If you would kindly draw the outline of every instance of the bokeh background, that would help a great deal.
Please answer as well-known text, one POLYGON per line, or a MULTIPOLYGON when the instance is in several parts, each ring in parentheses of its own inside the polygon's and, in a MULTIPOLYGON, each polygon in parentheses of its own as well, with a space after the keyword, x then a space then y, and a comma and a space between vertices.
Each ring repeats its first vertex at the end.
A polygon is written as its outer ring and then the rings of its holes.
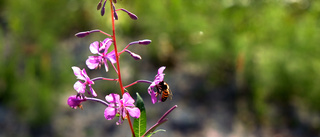
MULTIPOLYGON (((173 93, 173 100, 153 105, 147 92, 148 84, 138 84, 127 89, 135 99, 135 92, 139 92, 145 101, 148 123, 147 127, 152 126, 163 113, 175 104, 179 107, 169 115, 169 121, 160 127, 167 132, 159 132, 154 136, 167 136, 184 137, 188 136, 225 137, 313 137, 320 136, 320 33, 320 1, 314 0, 125 0, 121 0, 116 4, 116 8, 125 8, 138 16, 139 20, 133 21, 124 13, 118 12, 120 20, 116 22, 117 41, 120 49, 133 40, 150 39, 154 42, 147 46, 133 46, 129 49, 141 55, 143 59, 135 62, 129 55, 122 55, 120 59, 124 83, 128 84, 138 79, 153 80, 158 68, 167 65, 165 78, 173 93)), ((77 66, 86 69, 90 77, 102 76, 112 78, 117 76, 113 70, 105 74, 104 69, 91 71, 85 66, 85 59, 90 55, 89 44, 94 41, 101 41, 106 37, 101 34, 93 34, 81 39, 74 36, 76 32, 99 29, 111 34, 109 6, 106 6, 106 14, 102 18, 96 8, 98 0, 0 0, 0 137, 66 137, 131 136, 127 122, 120 126, 115 125, 116 120, 109 121, 105 120, 103 114, 105 107, 100 104, 87 102, 83 104, 84 110, 69 108, 66 103, 68 96, 76 94, 73 85, 76 80, 70 67, 77 66)), ((118 82, 98 81, 94 86, 100 98, 111 92, 119 92, 118 82)))

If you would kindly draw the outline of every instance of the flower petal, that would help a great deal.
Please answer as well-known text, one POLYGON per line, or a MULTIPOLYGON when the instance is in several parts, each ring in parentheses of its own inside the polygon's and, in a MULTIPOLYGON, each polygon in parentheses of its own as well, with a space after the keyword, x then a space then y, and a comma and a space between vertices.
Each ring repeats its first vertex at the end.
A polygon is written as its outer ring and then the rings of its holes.
POLYGON ((76 79, 85 80, 85 78, 82 73, 81 69, 78 67, 74 66, 72 68, 75 76, 78 78, 76 79))
POLYGON ((151 89, 154 87, 149 86, 148 91, 151 97, 151 100, 154 105, 157 101, 157 98, 154 91, 151 89))
POLYGON ((108 38, 107 38, 100 44, 102 44, 99 50, 99 51, 104 50, 104 54, 106 54, 108 50, 112 43, 112 39, 108 38))
POLYGON ((82 71, 82 76, 86 77, 85 78, 85 81, 90 80, 90 79, 87 74, 84 68, 82 71))
POLYGON ((101 56, 89 56, 87 60, 86 61, 86 65, 87 65, 89 69, 96 69, 99 65, 101 61, 101 56))
POLYGON ((106 72, 108 72, 109 68, 108 70, 107 60, 105 59, 103 59, 103 61, 105 68, 106 72))
POLYGON ((115 52, 113 49, 111 52, 106 55, 106 57, 112 64, 116 63, 116 57, 115 52))
POLYGON ((89 48, 91 52, 91 53, 96 54, 100 53, 99 52, 99 44, 101 44, 97 41, 96 41, 92 43, 91 43, 89 48))
POLYGON ((74 89, 79 93, 85 93, 86 86, 82 83, 80 82, 82 81, 77 81, 74 85, 74 89))
POLYGON ((110 93, 108 96, 107 94, 105 98, 107 102, 108 101, 110 103, 119 103, 120 100, 120 96, 119 95, 114 93, 110 93))
POLYGON ((158 74, 163 74, 163 72, 166 67, 164 66, 160 67, 158 70, 158 74))
POLYGON ((97 96, 96 92, 94 90, 91 86, 92 85, 89 85, 91 94, 95 97, 97 96))
POLYGON ((135 101, 130 95, 128 92, 126 92, 123 94, 124 104, 126 106, 135 106, 133 104, 135 101))
POLYGON ((126 107, 126 109, 129 113, 130 116, 134 118, 139 118, 140 116, 140 112, 139 108, 135 107, 131 108, 132 107, 126 107))
POLYGON ((107 107, 104 112, 104 115, 107 120, 112 120, 115 116, 117 112, 117 109, 112 107, 107 107))

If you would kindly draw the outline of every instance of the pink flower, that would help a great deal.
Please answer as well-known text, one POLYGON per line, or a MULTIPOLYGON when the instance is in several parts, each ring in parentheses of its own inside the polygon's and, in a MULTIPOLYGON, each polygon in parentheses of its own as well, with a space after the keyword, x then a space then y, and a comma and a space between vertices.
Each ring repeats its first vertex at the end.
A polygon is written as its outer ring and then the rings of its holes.
POLYGON ((157 100, 156 94, 157 90, 155 90, 157 84, 158 85, 162 80, 163 82, 164 76, 165 74, 163 72, 166 67, 164 66, 163 66, 158 69, 158 73, 155 77, 154 81, 152 82, 148 88, 148 92, 151 96, 152 103, 154 104, 156 103, 158 99, 157 100))
POLYGON ((91 94, 96 97, 97 95, 95 91, 94 90, 91 85, 95 83, 88 77, 88 76, 84 68, 82 71, 79 67, 73 66, 72 68, 74 73, 77 78, 77 79, 81 79, 74 84, 74 89, 79 93, 84 94, 86 90, 86 86, 88 85, 90 89, 90 92, 87 93, 91 94), (85 81, 83 82, 79 81, 81 80, 85 81))
POLYGON ((123 97, 120 101, 120 96, 117 94, 112 93, 106 96, 105 98, 108 103, 109 101, 109 104, 107 108, 105 110, 104 115, 107 120, 110 120, 114 118, 116 114, 120 114, 119 119, 119 120, 117 123, 118 125, 122 123, 121 118, 123 119, 127 118, 127 111, 131 117, 135 118, 139 118, 140 116, 140 112, 139 108, 135 107, 134 104, 135 100, 132 98, 128 92, 127 92, 123 94, 123 97))
POLYGON ((81 103, 87 100, 85 99, 87 98, 75 95, 73 95, 68 98, 67 103, 70 107, 76 109, 78 107, 82 108, 82 107, 81 103))
POLYGON ((99 43, 98 41, 91 43, 89 48, 92 54, 96 54, 99 56, 89 56, 87 60, 86 61, 86 65, 87 65, 89 69, 95 69, 101 66, 102 63, 103 65, 104 63, 106 72, 108 72, 108 68, 107 61, 109 60, 113 66, 114 63, 116 63, 116 58, 115 51, 113 50, 109 53, 108 54, 108 50, 112 43, 112 39, 108 38, 107 37, 104 41, 99 43))

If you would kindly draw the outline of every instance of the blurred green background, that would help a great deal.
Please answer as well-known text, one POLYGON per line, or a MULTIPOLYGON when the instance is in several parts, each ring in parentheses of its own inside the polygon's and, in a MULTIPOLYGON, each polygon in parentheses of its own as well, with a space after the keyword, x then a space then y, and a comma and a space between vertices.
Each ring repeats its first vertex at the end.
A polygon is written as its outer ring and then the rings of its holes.
MULTIPOLYGON (((130 93, 139 92, 145 100, 149 127, 170 107, 176 104, 180 107, 170 115, 170 120, 163 127, 167 132, 158 133, 158 136, 228 136, 232 137, 253 136, 263 137, 278 136, 314 137, 320 135, 320 68, 320 1, 312 0, 189 0, 121 0, 116 4, 116 8, 124 8, 136 14, 140 19, 133 21, 124 13, 118 12, 120 20, 116 22, 117 41, 121 50, 128 42, 144 39, 150 39, 154 42, 147 46, 131 46, 131 50, 141 55, 143 59, 135 62, 128 54, 120 57, 124 83, 128 84, 137 79, 153 79, 159 67, 163 65, 167 66, 165 79, 169 84, 174 95, 173 100, 154 105, 150 104, 150 98, 146 91, 148 85, 140 84, 128 88, 130 93)), ((73 136, 130 136, 127 125, 116 126, 114 121, 108 121, 103 118, 104 105, 84 102, 84 110, 73 110, 66 105, 66 99, 71 95, 76 93, 73 89, 73 85, 76 80, 70 67, 77 66, 86 69, 90 76, 116 77, 114 71, 106 74, 103 70, 89 71, 84 64, 89 53, 89 44, 94 41, 102 41, 105 37, 99 33, 80 39, 74 36, 76 32, 99 29, 111 34, 109 6, 106 6, 106 14, 102 18, 96 8, 98 0, 0 0, 0 9, 0 136, 46 137, 73 136)), ((105 94, 118 90, 116 82, 96 82, 95 88, 101 99, 105 94)))

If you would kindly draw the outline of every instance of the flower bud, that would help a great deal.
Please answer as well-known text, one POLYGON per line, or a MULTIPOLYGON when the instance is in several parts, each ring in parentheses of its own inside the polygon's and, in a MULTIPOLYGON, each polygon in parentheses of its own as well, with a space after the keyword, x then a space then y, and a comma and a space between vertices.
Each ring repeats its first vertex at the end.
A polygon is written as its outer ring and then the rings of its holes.
POLYGON ((117 20, 118 20, 118 16, 114 5, 112 2, 113 9, 114 13, 113 11, 114 15, 114 19, 117 20))
POLYGON ((90 31, 80 32, 74 35, 80 38, 82 38, 92 33, 96 32, 100 32, 100 30, 92 30, 90 31))
POLYGON ((117 3, 117 0, 113 0, 114 3, 117 3))
POLYGON ((143 45, 147 45, 151 43, 151 40, 145 39, 146 40, 141 40, 140 39, 139 44, 143 45))
POLYGON ((100 0, 100 1, 97 6, 97 10, 101 10, 100 9, 102 5, 102 0, 100 0))
POLYGON ((101 16, 103 16, 105 12, 105 7, 106 1, 105 1, 101 10, 101 16))
POLYGON ((86 32, 80 32, 75 34, 75 36, 80 37, 78 38, 82 38, 90 34, 87 30, 86 32))
POLYGON ((125 51, 131 55, 135 60, 141 60, 143 58, 141 56, 126 49, 125 51))
POLYGON ((123 9, 119 9, 127 13, 130 17, 131 18, 134 20, 137 20, 138 18, 136 15, 130 12, 125 9, 121 8, 123 9))

